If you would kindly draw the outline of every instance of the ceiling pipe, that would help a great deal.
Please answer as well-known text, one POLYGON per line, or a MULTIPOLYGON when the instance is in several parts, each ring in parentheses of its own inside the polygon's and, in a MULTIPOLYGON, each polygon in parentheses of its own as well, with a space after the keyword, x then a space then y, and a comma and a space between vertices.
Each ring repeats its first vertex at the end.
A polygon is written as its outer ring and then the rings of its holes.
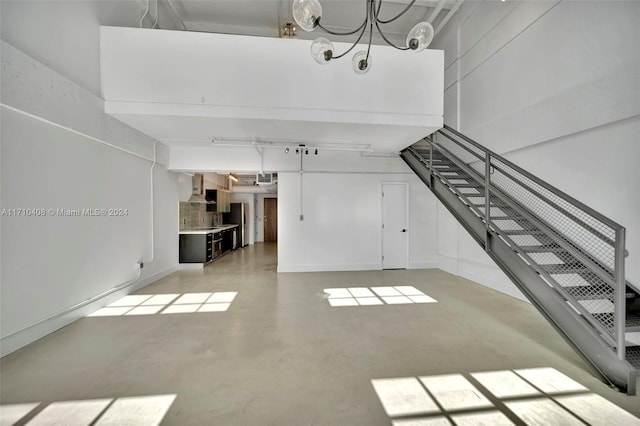
POLYGON ((184 31, 188 31, 188 29, 177 10, 174 4, 173 5, 173 0, 166 0, 179 22, 181 26, 184 31))
POLYGON ((145 17, 149 15, 150 7, 150 0, 146 0, 146 9, 142 16, 140 18, 139 23, 139 27, 142 28, 143 28, 143 22, 145 18, 145 17))
POLYGON ((265 176, 264 169, 264 152, 262 148, 263 147, 257 146, 255 144, 254 142, 254 144, 255 148, 258 153, 260 157, 260 167, 259 172, 261 176, 265 176))
MULTIPOLYGON (((293 142, 289 143, 283 142, 259 142, 253 141, 249 142, 235 141, 233 142, 222 139, 215 138, 211 140, 212 145, 218 147, 244 148, 249 147, 253 147, 265 149, 284 149, 298 146, 299 144, 293 142)), ((304 146, 309 149, 321 149, 324 151, 348 151, 369 153, 374 151, 369 144, 353 144, 349 145, 336 143, 332 144, 318 143, 311 143, 304 146)), ((194 140, 180 139, 180 141, 187 142, 201 142, 201 140, 194 140)), ((165 142, 178 141, 173 139, 161 139, 165 142)))

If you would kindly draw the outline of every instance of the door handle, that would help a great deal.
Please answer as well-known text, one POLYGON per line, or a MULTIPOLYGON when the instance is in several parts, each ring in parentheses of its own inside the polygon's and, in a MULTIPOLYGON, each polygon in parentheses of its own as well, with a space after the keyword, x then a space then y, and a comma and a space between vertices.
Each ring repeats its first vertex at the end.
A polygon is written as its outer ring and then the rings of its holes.
POLYGON ((402 232, 407 232, 407 230, 406 229, 402 229, 401 233, 402 232))

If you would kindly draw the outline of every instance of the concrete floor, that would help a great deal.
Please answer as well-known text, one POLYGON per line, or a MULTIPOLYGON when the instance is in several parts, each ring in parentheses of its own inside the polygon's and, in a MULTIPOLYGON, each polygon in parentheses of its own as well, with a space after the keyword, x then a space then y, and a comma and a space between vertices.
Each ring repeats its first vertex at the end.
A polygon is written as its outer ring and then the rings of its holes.
POLYGON ((276 245, 257 244, 226 256, 200 271, 177 272, 140 290, 137 294, 154 294, 234 291, 239 293, 226 312, 106 317, 87 317, 1 359, 1 404, 63 401, 165 394, 178 395, 163 420, 166 425, 385 425, 392 423, 373 388, 371 379, 409 377, 542 367, 552 367, 635 415, 640 417, 640 398, 623 395, 601 383, 586 364, 545 321, 531 305, 438 270, 413 270, 276 274, 276 245), (436 299, 439 303, 343 307, 331 307, 322 292, 325 287, 367 287, 411 285, 436 299))

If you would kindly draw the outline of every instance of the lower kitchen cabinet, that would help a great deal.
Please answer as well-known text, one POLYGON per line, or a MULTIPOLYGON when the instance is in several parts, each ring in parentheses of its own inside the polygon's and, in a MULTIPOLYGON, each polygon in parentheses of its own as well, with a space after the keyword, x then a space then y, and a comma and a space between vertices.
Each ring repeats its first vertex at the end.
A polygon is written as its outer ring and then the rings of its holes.
POLYGON ((187 231, 179 233, 179 263, 196 263, 205 264, 219 257, 236 248, 237 244, 236 238, 237 232, 237 226, 228 225, 226 229, 206 231, 187 231))
POLYGON ((179 263, 207 263, 213 260, 214 240, 214 233, 208 233, 206 234, 180 234, 179 239, 179 263))

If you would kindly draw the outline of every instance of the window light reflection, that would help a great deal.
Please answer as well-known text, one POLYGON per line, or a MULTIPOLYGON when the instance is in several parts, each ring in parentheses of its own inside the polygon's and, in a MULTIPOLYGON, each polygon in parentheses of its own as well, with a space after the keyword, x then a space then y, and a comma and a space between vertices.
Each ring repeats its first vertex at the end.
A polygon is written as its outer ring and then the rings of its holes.
POLYGON ((516 419, 527 426, 568 425, 588 425, 611 424, 630 426, 640 426, 640 419, 602 397, 592 393, 585 387, 553 368, 532 368, 528 369, 478 372, 466 375, 460 374, 421 376, 419 381, 412 377, 377 379, 371 381, 383 407, 391 419, 394 426, 487 425, 495 426, 513 425, 516 419), (496 406, 488 399, 489 394, 502 402, 496 406), (472 378, 477 384, 473 383, 465 376, 472 378))
POLYGON ((143 295, 128 295, 109 305, 94 312, 88 316, 92 317, 115 316, 129 316, 162 314, 223 312, 227 311, 237 295, 237 292, 201 292, 199 293, 171 294, 143 295))
POLYGON ((24 424, 34 411, 36 413, 26 424, 31 426, 58 425, 86 426, 93 425, 99 426, 118 425, 154 426, 160 424, 176 398, 177 394, 167 394, 163 395, 151 395, 130 397, 51 402, 49 405, 38 403, 0 405, 0 425, 9 426, 19 423, 24 424))
POLYGON ((436 303, 436 300, 428 296, 421 291, 412 286, 387 286, 383 287, 370 287, 328 288, 323 290, 331 307, 352 306, 365 306, 391 304, 436 303))

